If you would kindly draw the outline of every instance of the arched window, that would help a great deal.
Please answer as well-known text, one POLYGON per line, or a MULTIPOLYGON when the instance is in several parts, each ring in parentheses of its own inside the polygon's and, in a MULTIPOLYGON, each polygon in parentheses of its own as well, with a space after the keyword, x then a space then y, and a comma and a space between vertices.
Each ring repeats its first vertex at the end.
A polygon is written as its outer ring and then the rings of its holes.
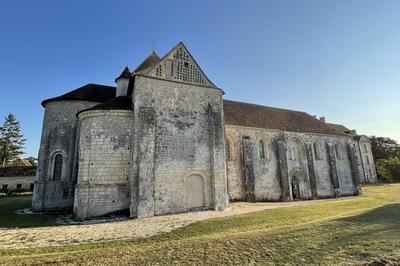
POLYGON ((336 143, 335 145, 335 149, 336 157, 339 159, 341 159, 341 151, 339 143, 336 143))
POLYGON ((364 152, 367 153, 368 152, 367 145, 366 144, 362 145, 364 146, 364 152))
POLYGON ((229 141, 226 139, 225 141, 225 145, 226 159, 230 160, 231 159, 230 156, 230 147, 231 149, 229 141))
POLYGON ((260 159, 264 159, 265 157, 265 148, 264 141, 261 140, 259 143, 259 155, 260 159))
POLYGON ((322 155, 321 157, 322 152, 321 154, 320 146, 318 142, 314 142, 313 145, 314 152, 314 156, 316 160, 321 160, 322 158, 321 159, 322 155))
POLYGON ((61 180, 62 169, 63 163, 63 156, 60 154, 58 154, 55 156, 54 163, 53 180, 57 181, 61 180))

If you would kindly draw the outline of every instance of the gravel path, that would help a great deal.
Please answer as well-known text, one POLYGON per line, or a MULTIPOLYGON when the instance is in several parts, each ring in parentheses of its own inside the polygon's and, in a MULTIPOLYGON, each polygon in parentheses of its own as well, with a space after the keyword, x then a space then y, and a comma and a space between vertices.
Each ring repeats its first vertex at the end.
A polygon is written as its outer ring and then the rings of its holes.
POLYGON ((221 212, 211 211, 207 211, 191 212, 171 215, 157 216, 152 218, 136 219, 129 219, 120 221, 92 224, 74 225, 13 229, 0 229, 0 249, 5 248, 20 248, 33 247, 56 246, 117 240, 125 240, 150 236, 171 231, 195 222, 212 218, 232 216, 264 210, 285 207, 308 204, 314 204, 320 200, 315 201, 292 202, 286 203, 252 203, 238 202, 230 204, 230 209, 221 212))

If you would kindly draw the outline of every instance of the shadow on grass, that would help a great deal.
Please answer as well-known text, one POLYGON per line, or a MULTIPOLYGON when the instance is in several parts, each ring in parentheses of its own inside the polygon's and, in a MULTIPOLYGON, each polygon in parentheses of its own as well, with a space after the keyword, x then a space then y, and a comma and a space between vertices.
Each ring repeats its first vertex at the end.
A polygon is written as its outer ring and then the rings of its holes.
MULTIPOLYGON (((370 265, 389 265, 400 263, 400 254, 396 251, 400 250, 400 204, 396 203, 379 207, 359 215, 343 218, 335 220, 336 227, 332 227, 332 224, 326 227, 338 232, 323 245, 345 258, 350 258, 357 259, 358 262, 366 263, 370 265)), ((319 262, 323 262, 323 257, 321 257, 319 262)))
POLYGON ((348 223, 365 224, 388 225, 390 226, 393 225, 399 226, 400 231, 400 203, 393 203, 395 204, 390 204, 379 207, 371 210, 362 214, 355 216, 347 217, 336 220, 342 222, 348 223))

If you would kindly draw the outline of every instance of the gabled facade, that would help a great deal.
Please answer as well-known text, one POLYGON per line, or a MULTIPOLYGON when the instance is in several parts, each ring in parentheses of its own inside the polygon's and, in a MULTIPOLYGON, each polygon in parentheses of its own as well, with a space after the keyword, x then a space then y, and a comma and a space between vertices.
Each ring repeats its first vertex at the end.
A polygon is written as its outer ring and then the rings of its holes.
POLYGON ((44 101, 45 113, 39 157, 39 164, 32 206, 35 211, 71 209, 77 218, 83 219, 119 211, 128 211, 131 217, 143 217, 201 209, 225 210, 231 200, 262 201, 281 201, 300 200, 361 194, 360 181, 372 182, 374 178, 365 178, 366 168, 361 164, 360 147, 354 144, 353 137, 305 113, 223 100, 223 91, 210 82, 182 42, 161 58, 154 51, 133 71, 126 67, 116 81, 116 88, 93 84, 89 84, 67 94, 44 101))

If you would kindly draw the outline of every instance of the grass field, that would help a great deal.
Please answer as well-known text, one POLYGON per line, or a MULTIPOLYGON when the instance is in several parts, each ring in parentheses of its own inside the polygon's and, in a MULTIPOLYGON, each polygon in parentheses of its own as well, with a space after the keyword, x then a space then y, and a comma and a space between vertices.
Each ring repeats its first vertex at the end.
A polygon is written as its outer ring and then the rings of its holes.
POLYGON ((44 226, 55 225, 57 215, 44 214, 40 215, 19 215, 14 212, 17 210, 31 207, 32 196, 20 196, 18 197, 14 197, 0 198, 0 228, 5 227, 20 227, 18 228, 31 227, 44 226))
POLYGON ((164 234, 144 239, 125 241, 55 247, 8 250, 0 250, 0 264, 18 265, 23 264, 102 264, 117 265, 170 264, 268 264, 309 265, 322 264, 326 265, 361 264, 381 265, 386 264, 400 264, 400 184, 367 186, 363 188, 364 194, 358 197, 351 197, 327 201, 321 201, 316 204, 274 209, 233 217, 221 218, 195 223, 186 227, 164 234))

